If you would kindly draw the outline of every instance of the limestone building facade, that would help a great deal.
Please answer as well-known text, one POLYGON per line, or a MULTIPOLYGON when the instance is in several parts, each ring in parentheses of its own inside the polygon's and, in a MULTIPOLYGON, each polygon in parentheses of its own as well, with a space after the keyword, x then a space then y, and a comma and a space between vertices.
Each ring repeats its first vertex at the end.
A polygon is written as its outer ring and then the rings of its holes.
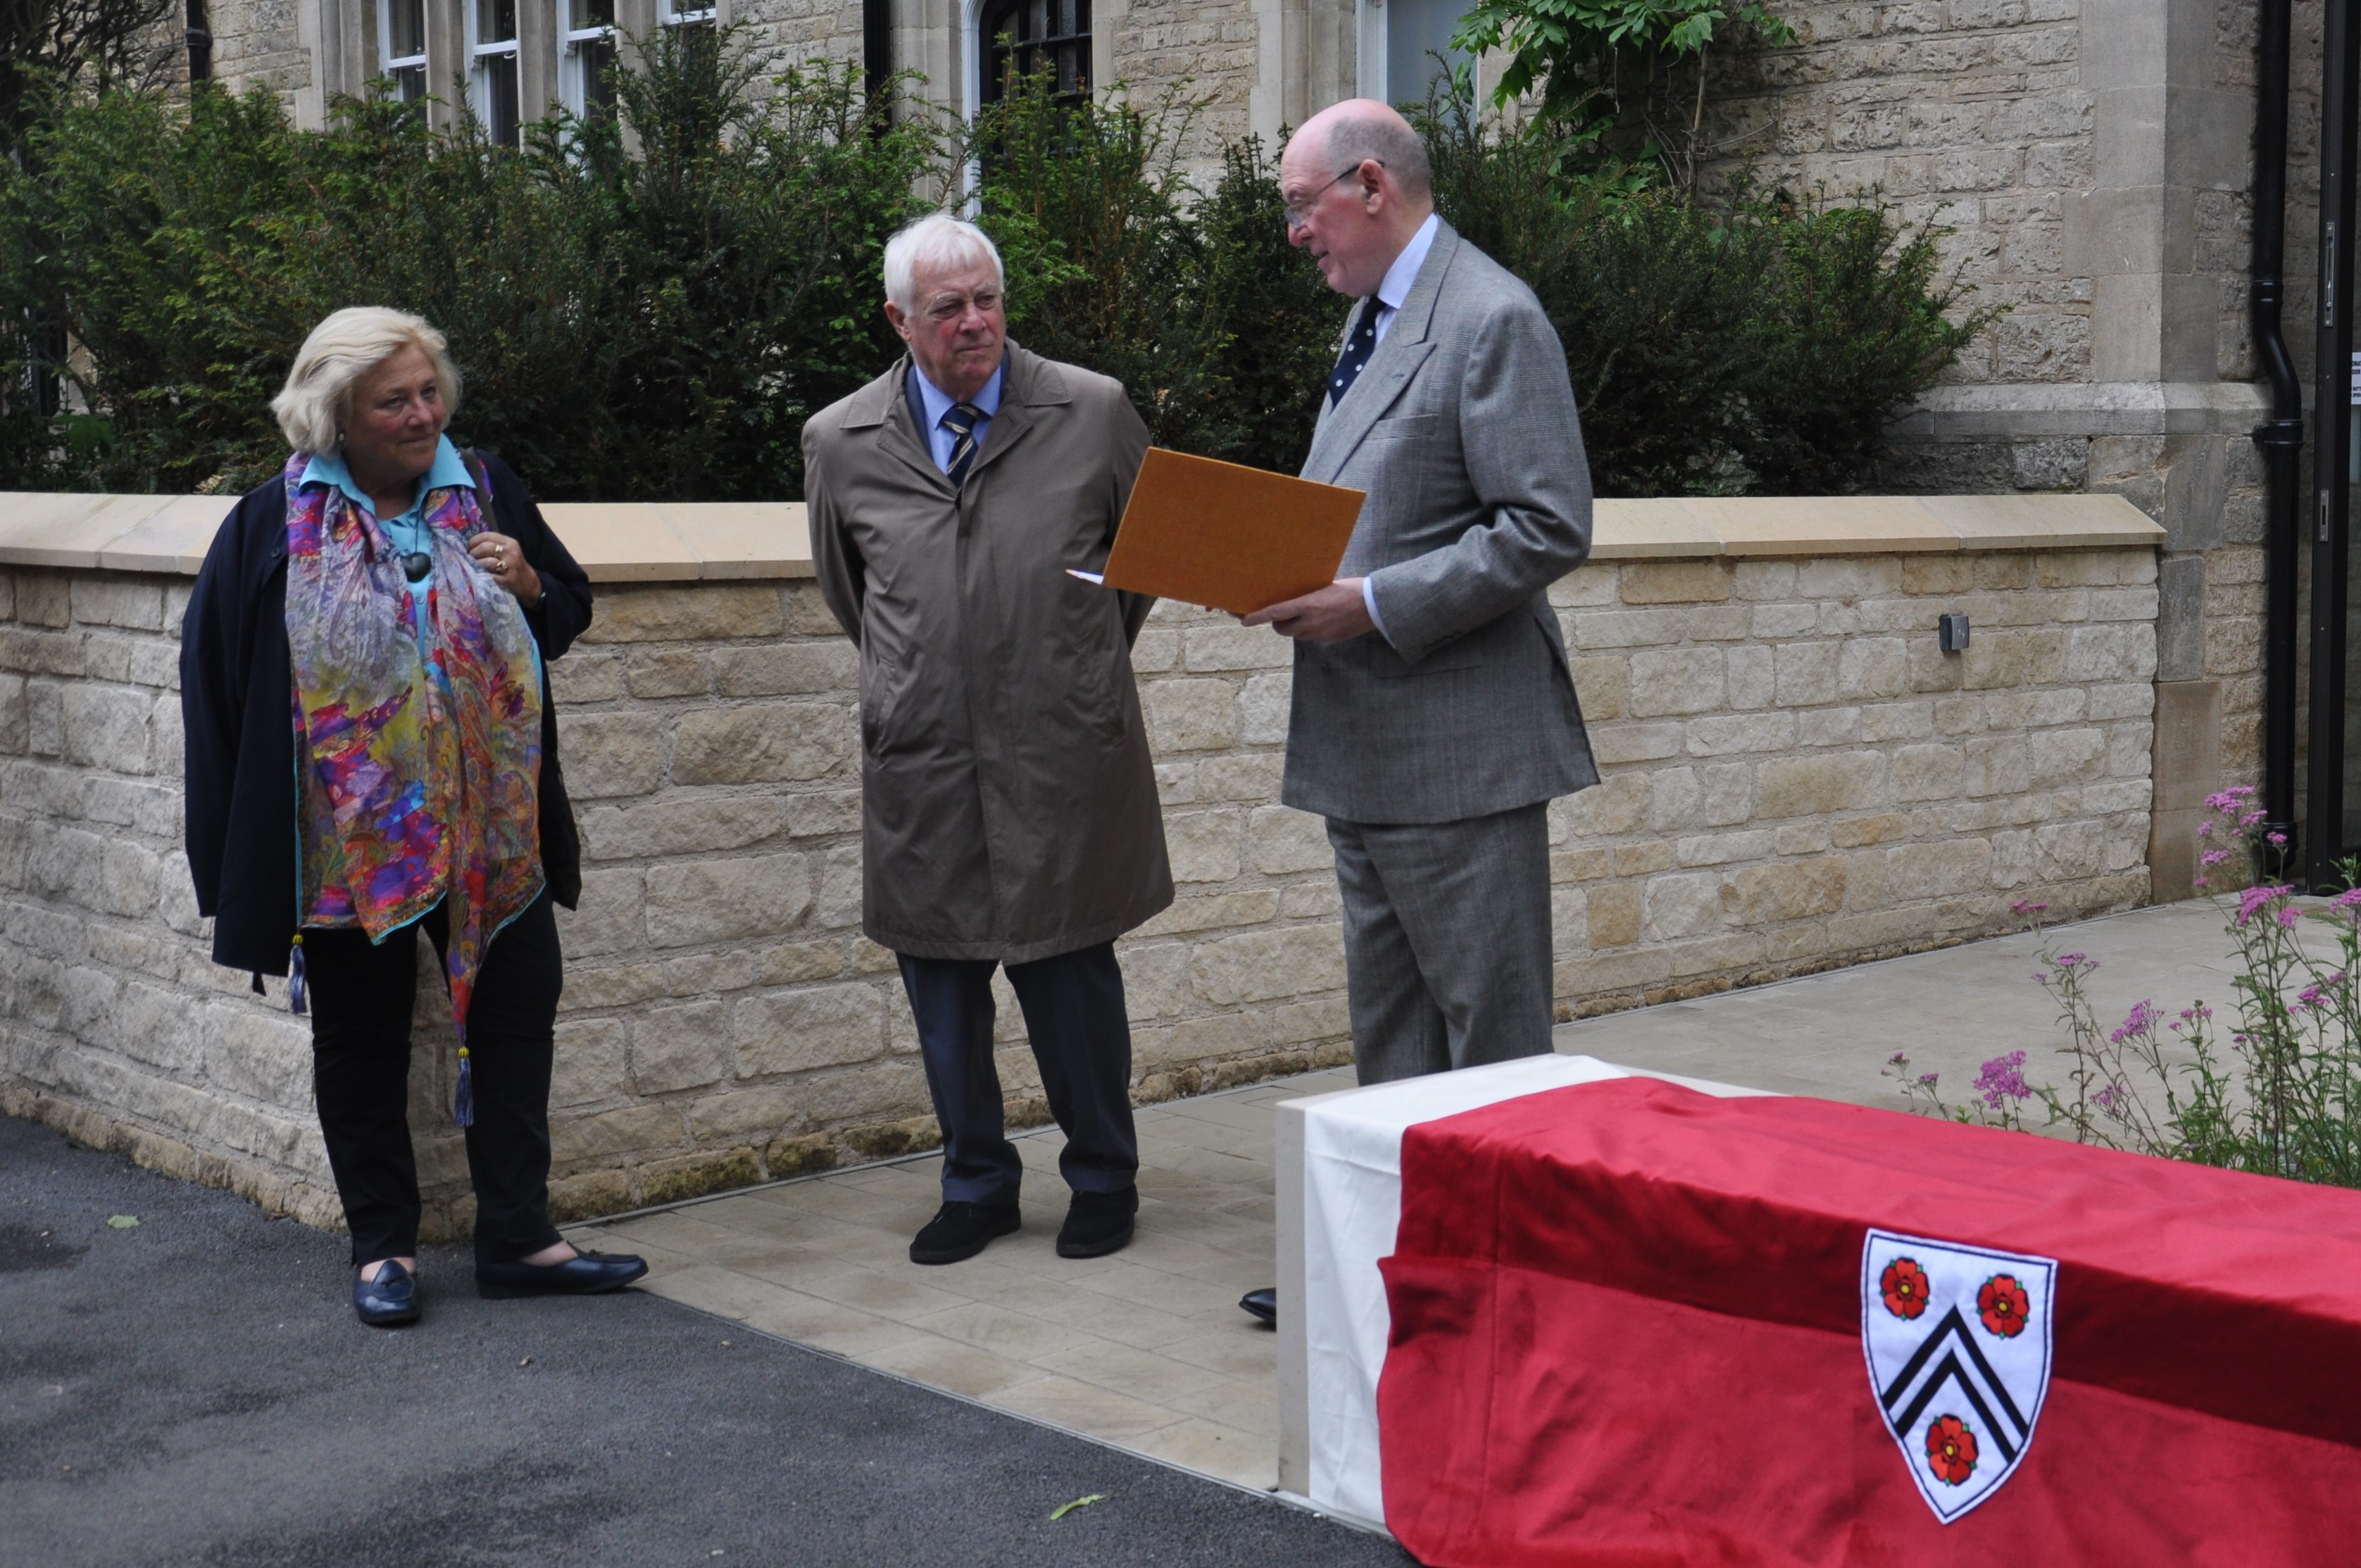
MULTIPOLYGON (((1898 430, 1906 456, 1881 487, 1925 492, 2111 491, 2128 497, 2169 531, 2161 565, 2155 862, 2159 897, 2187 889, 2189 832, 2205 792, 2258 777, 2262 706, 2264 484, 2249 432, 2268 411, 2246 325, 2257 0, 1786 0, 1795 43, 1732 59, 1719 69, 1712 96, 1720 158, 1800 193, 1878 192, 1911 219, 1936 223, 1975 303, 2006 311, 1898 430)), ((285 95, 299 121, 318 123, 333 98, 389 77, 406 93, 466 92, 496 131, 552 104, 585 108, 620 40, 666 27, 746 21, 759 42, 796 58, 820 55, 922 75, 929 99, 971 115, 996 82, 994 40, 1005 38, 1076 92, 1186 86, 1206 104, 1199 129, 1214 138, 1278 134, 1343 95, 1419 96, 1462 0, 201 0, 211 6, 212 71, 233 86, 262 82, 285 95)), ((2320 0, 2296 4, 2287 234, 2290 257, 2308 257, 2315 226, 2320 0)), ((2313 288, 2299 264, 2290 285, 2288 335, 2303 356, 2313 288)))

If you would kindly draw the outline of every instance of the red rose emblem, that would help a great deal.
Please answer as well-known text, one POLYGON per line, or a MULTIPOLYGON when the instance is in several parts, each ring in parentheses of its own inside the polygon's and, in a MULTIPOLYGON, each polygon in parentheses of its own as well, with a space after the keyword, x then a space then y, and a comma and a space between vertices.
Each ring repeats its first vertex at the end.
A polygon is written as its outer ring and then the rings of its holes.
POLYGON ((1945 1415, 1938 1418, 1930 1426, 1926 1438, 1927 1456, 1932 1472, 1948 1485, 1960 1486, 1972 1475, 1978 1460, 1978 1445, 1974 1435, 1956 1416, 1945 1415))
POLYGON ((2001 1274, 1990 1277, 1979 1289, 1977 1302, 1981 1321, 1987 1330, 2000 1337, 2014 1338, 2025 1330, 2029 1310, 2029 1297, 2020 1282, 2012 1275, 2001 1274))
POLYGON ((1886 1266, 1881 1277, 1881 1292, 1887 1310, 1897 1317, 1912 1321, 1922 1315, 1929 1299, 1929 1282, 1922 1268, 1913 1258, 1902 1257, 1894 1260, 1886 1266))

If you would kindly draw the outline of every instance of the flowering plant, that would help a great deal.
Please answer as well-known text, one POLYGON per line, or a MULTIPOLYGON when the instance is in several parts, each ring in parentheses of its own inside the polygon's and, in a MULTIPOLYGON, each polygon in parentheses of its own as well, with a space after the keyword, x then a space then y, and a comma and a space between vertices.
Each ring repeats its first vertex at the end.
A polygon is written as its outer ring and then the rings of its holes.
MULTIPOLYGON (((2201 825, 2201 887, 2231 873, 2245 884, 2214 895, 2242 961, 2233 981, 2237 1020, 2224 1057, 2210 1007, 2201 1000, 2173 1014, 2143 998, 2113 1029, 2100 1024, 2085 983, 2099 963, 2084 953, 2044 946, 2034 979, 2055 997, 2068 1038, 2063 1084, 2027 1082, 2022 1049, 1986 1061, 1975 1083, 1976 1099, 1956 1106, 1943 1100, 1936 1073, 1911 1074, 1907 1056, 1898 1053, 1884 1066, 1914 1109, 1967 1123, 2023 1130, 2023 1109, 2037 1100, 2050 1126, 2063 1124, 2079 1142, 2327 1184, 2361 1188, 2361 999, 2351 981, 2361 963, 2361 865, 2345 864, 2346 887, 2322 909, 2301 906, 2296 885, 2273 882, 2261 873, 2279 860, 2279 835, 2265 833, 2251 785, 2210 795, 2201 825), (2313 956, 2298 938, 2306 916, 2328 923, 2339 949, 2334 961, 2313 956)), ((2022 901, 2013 908, 2039 933, 2047 905, 2022 901)))

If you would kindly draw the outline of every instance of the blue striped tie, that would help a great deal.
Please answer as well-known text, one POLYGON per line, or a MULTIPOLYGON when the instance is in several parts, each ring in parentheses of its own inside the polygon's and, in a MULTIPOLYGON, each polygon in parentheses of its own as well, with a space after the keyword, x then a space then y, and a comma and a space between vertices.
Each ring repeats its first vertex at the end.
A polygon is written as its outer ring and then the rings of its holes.
POLYGON ((939 422, 940 427, 954 434, 954 445, 946 474, 955 489, 963 486, 964 480, 972 465, 977 446, 974 432, 975 426, 986 417, 982 409, 961 401, 946 411, 939 422))

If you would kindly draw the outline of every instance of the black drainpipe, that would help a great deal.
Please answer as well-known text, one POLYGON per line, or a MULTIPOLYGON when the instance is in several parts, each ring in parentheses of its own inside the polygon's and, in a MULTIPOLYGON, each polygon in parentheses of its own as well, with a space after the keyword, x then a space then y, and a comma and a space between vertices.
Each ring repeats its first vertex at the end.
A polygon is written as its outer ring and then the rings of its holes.
POLYGON ((2321 259, 2315 357, 2312 505, 2307 521, 2312 537, 2310 616, 2311 626, 2305 848, 2300 861, 2309 888, 2332 884, 2346 834, 2344 783, 2346 751, 2346 609, 2351 489, 2346 477, 2353 453, 2349 419, 2356 302, 2348 297, 2355 240, 2356 140, 2361 140, 2361 9, 2350 0, 2334 0, 2324 7, 2321 118, 2321 259))
POLYGON ((2259 17, 2257 99, 2254 147, 2250 320, 2255 346, 2272 388, 2272 416, 2252 432, 2264 463, 2267 486, 2263 807, 2268 830, 2287 835, 2281 867, 2295 862, 2296 662, 2298 644, 2298 574, 2301 550, 2301 449, 2304 434, 2301 387, 2283 334, 2285 188, 2289 108, 2290 0, 2263 0, 2259 17))
MULTIPOLYGON (((873 104, 885 90, 894 73, 891 0, 862 0, 864 86, 873 104)), ((887 127, 886 116, 880 113, 873 128, 881 136, 887 127)))

